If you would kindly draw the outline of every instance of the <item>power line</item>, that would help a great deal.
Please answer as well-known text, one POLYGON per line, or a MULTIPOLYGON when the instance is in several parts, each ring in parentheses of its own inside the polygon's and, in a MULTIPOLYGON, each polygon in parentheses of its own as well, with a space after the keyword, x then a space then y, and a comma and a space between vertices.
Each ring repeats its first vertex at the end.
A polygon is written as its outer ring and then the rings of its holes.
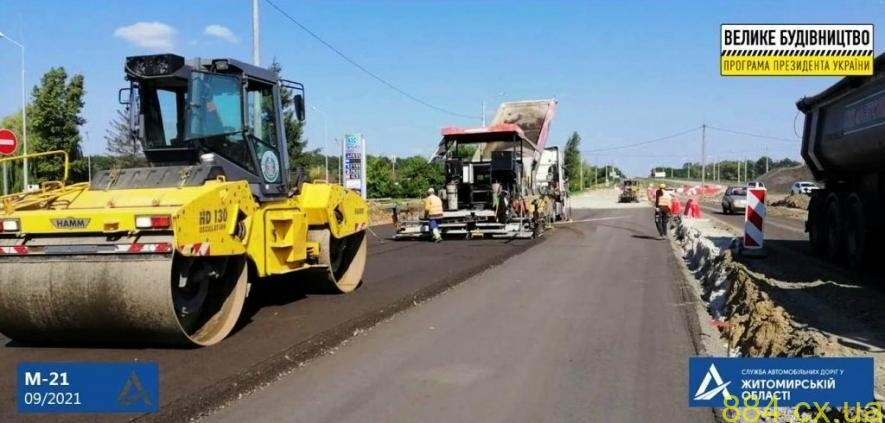
POLYGON ((696 127, 690 129, 666 136, 645 141, 617 146, 597 149, 586 150, 582 150, 582 153, 593 153, 623 149, 649 144, 666 140, 674 138, 690 133, 694 132, 700 129, 700 127, 696 127))
POLYGON ((421 99, 396 86, 372 72, 348 56, 305 26, 290 15, 270 0, 265 0, 271 7, 275 9, 285 17, 304 31, 313 38, 328 48, 349 63, 369 76, 391 89, 417 103, 440 112, 459 117, 471 119, 478 119, 481 117, 458 113, 432 104, 421 99))
POLYGON ((767 139, 788 142, 796 142, 801 140, 795 139, 791 139, 757 134, 740 131, 736 130, 714 127, 708 125, 707 128, 714 130, 735 134, 765 139, 767 139))

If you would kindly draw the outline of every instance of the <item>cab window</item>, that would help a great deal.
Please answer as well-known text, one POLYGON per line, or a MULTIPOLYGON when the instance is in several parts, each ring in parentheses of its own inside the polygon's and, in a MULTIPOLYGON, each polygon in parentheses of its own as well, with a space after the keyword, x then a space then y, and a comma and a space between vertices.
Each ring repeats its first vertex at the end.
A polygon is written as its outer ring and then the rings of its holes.
POLYGON ((191 77, 189 96, 188 123, 188 139, 201 138, 234 133, 242 131, 242 97, 239 78, 200 72, 194 72, 191 77))
POLYGON ((256 138, 269 146, 276 148, 278 143, 277 136, 277 127, 275 118, 276 112, 276 106, 273 95, 273 87, 265 84, 257 83, 252 81, 247 89, 247 100, 248 108, 247 112, 248 124, 256 138))
POLYGON ((149 149, 169 147, 183 141, 183 122, 180 117, 183 110, 184 98, 184 91, 170 88, 157 88, 146 86, 139 91, 140 107, 144 114, 144 131, 146 146, 149 149))

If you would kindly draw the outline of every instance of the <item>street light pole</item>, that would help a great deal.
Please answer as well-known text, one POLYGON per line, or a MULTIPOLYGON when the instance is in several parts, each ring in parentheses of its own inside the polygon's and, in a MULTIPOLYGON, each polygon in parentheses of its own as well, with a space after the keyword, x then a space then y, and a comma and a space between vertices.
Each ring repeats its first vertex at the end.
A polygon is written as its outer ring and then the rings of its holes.
POLYGON ((311 104, 311 108, 315 111, 319 113, 323 116, 323 148, 325 163, 325 179, 328 184, 329 180, 329 164, 328 159, 327 140, 328 142, 327 133, 327 122, 328 118, 325 112, 322 111, 315 106, 311 104))
POLYGON ((702 123, 702 133, 701 156, 701 184, 702 188, 705 184, 706 178, 706 141, 705 139, 706 125, 702 123))
MULTIPOLYGON (((10 38, 1 32, 0 33, 0 38, 4 38, 19 47, 21 51, 21 98, 22 110, 21 109, 22 118, 23 154, 26 156, 28 152, 27 123, 26 101, 25 62, 25 47, 20 43, 10 38)), ((28 183, 28 160, 25 156, 23 160, 23 191, 27 191, 28 183)))

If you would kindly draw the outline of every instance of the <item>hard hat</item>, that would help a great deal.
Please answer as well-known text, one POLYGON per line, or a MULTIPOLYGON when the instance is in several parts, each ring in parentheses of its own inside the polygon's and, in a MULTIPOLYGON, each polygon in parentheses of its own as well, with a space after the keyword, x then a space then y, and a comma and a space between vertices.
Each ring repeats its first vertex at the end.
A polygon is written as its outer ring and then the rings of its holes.
POLYGON ((435 193, 435 189, 433 187, 429 187, 431 188, 428 188, 427 193, 429 194, 433 194, 435 193))
POLYGON ((658 186, 661 188, 666 188, 666 184, 664 183, 662 183, 658 186))

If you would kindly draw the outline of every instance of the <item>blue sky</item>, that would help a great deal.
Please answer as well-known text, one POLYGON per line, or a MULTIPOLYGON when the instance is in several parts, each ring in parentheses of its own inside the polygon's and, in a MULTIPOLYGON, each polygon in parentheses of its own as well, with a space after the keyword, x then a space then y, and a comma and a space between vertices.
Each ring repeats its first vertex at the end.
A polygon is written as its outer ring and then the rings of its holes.
MULTIPOLYGON (((885 5, 881 0, 835 2, 793 1, 603 2, 581 1, 311 1, 275 0, 282 8, 364 66, 416 96, 450 110, 477 116, 476 121, 447 115, 412 102, 355 69, 262 2, 262 60, 265 65, 275 57, 282 63, 286 77, 306 83, 309 103, 327 113, 329 138, 353 131, 366 134, 370 153, 430 155, 442 126, 478 126, 482 100, 486 100, 490 116, 499 101, 556 97, 560 102, 549 143, 561 145, 572 131, 580 132, 586 150, 652 139, 704 124, 785 138, 794 138, 795 101, 803 95, 814 94, 834 82, 834 78, 722 78, 718 70, 719 28, 720 23, 882 23, 885 5)), ((122 65, 124 56, 170 50, 186 56, 228 56, 248 60, 251 56, 251 0, 154 0, 150 2, 108 1, 4 0, 0 5, 0 30, 27 46, 27 82, 29 90, 49 67, 62 65, 69 71, 86 75, 86 153, 103 153, 105 130, 117 107, 117 90, 123 86, 122 65)), ((700 135, 692 134, 649 146, 585 156, 589 161, 614 163, 633 174, 645 174, 653 164, 700 160, 700 135)), ((756 157, 766 148, 772 156, 799 158, 798 142, 770 141, 711 131, 708 135, 708 154, 718 158, 756 157)), ((19 109, 19 48, 0 39, 0 116, 19 109)), ((323 117, 309 109, 307 135, 313 148, 323 146, 323 117)), ((881 29, 875 35, 876 46, 883 45, 881 29)))

